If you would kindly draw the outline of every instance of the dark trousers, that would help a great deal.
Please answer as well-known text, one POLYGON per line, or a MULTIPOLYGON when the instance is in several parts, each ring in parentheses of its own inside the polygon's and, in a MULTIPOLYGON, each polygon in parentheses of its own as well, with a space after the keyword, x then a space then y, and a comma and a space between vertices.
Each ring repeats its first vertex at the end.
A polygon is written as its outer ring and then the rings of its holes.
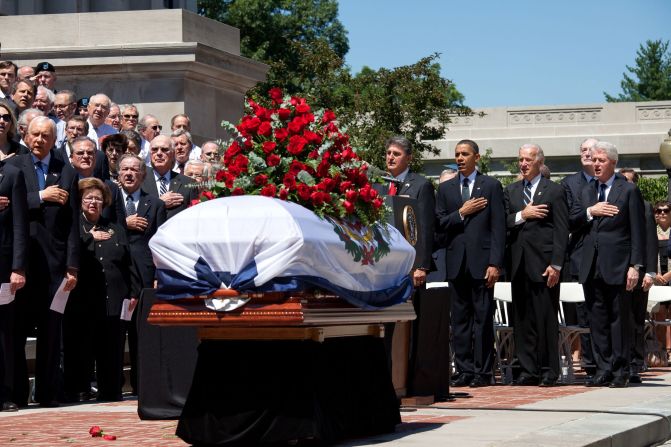
POLYGON ((450 283, 454 292, 451 297, 452 339, 452 344, 455 355, 456 370, 460 373, 475 374, 490 378, 492 373, 494 348, 493 314, 494 314, 493 288, 487 288, 485 280, 472 278, 468 271, 464 272, 450 283))
MULTIPOLYGON (((596 368, 592 345, 592 338, 590 333, 585 333, 580 335, 581 365, 588 375, 594 375, 596 368)), ((566 319, 568 324, 576 324, 583 328, 590 328, 586 302, 575 303, 576 322, 571 321, 567 315, 566 319)), ((572 275, 570 280, 573 282, 578 282, 578 275, 572 275)), ((565 313, 568 306, 566 304, 571 305, 574 303, 565 303, 564 306, 565 313)))
POLYGON ((611 373, 615 376, 627 377, 629 373, 631 346, 630 348, 631 293, 626 291, 625 285, 608 285, 600 278, 590 278, 583 286, 593 343, 594 356, 597 374, 611 373))
POLYGON ((14 365, 14 312, 15 302, 3 305, 0 305, 0 404, 11 399, 13 385, 14 365))
POLYGON ((644 292, 641 287, 636 287, 631 295, 631 315, 632 319, 630 323, 631 331, 631 356, 630 360, 631 364, 631 373, 637 374, 641 372, 644 366, 645 360, 645 341, 644 337, 645 327, 645 319, 647 311, 648 292, 644 292))
POLYGON ((548 288, 545 282, 531 282, 526 274, 520 270, 512 281, 512 294, 514 314, 514 337, 516 354, 523 374, 535 377, 543 377, 555 381, 559 375, 558 326, 557 314, 559 306, 559 284, 552 288, 548 288))

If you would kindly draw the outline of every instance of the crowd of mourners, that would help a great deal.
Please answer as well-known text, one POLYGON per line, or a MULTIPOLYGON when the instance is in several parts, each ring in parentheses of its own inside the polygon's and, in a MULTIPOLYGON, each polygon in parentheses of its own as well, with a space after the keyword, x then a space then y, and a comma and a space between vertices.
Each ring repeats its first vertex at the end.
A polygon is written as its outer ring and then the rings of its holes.
POLYGON ((15 411, 33 401, 46 408, 83 400, 115 401, 122 400, 124 349, 127 340, 131 362, 130 387, 137 394, 137 340, 135 308, 141 289, 154 286, 155 270, 147 242, 165 220, 188 207, 199 195, 198 184, 210 178, 220 160, 219 145, 211 140, 197 147, 192 140, 190 119, 185 113, 173 116, 165 132, 156 115, 141 115, 134 104, 116 104, 103 92, 80 98, 70 89, 55 90, 56 68, 49 62, 19 67, 11 61, 0 61, 0 251, 0 411, 15 411), (27 339, 36 337, 34 390, 30 386, 26 347, 27 339))

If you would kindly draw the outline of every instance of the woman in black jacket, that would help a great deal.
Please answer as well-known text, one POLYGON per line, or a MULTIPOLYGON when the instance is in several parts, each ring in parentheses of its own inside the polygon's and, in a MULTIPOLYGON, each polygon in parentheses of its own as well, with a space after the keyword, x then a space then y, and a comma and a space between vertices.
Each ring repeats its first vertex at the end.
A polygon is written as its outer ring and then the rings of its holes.
POLYGON ((122 399, 123 349, 122 326, 120 318, 125 300, 129 300, 127 304, 133 309, 140 290, 139 278, 131 259, 125 230, 121 226, 106 219, 101 215, 103 207, 109 205, 111 198, 109 188, 97 178, 87 178, 79 181, 82 213, 80 219, 81 255, 77 286, 71 294, 65 314, 64 335, 64 365, 66 392, 77 400, 86 400, 90 385, 90 363, 95 360, 99 401, 117 401, 122 399))

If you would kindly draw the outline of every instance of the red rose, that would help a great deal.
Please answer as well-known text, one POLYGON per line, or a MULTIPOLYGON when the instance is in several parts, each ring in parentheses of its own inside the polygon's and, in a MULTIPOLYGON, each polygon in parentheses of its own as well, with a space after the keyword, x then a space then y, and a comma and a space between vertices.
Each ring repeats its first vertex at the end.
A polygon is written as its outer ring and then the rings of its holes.
POLYGON ((345 200, 344 202, 343 200, 343 206, 348 214, 350 214, 354 213, 355 209, 355 205, 350 201, 349 200, 345 200))
POLYGON ((321 144, 322 140, 322 138, 317 134, 316 133, 306 129, 303 133, 303 137, 308 141, 308 143, 317 145, 321 144))
POLYGON ((292 161, 289 167, 289 172, 293 174, 293 175, 297 175, 300 171, 305 170, 306 166, 302 163, 297 160, 292 160, 292 161))
POLYGON ((276 148, 277 144, 275 142, 269 141, 267 141, 262 144, 262 150, 267 154, 268 154, 274 150, 276 148))
POLYGON ((278 142, 282 142, 288 137, 289 133, 287 129, 285 128, 279 128, 274 131, 275 138, 278 142))
POLYGON ((244 195, 245 193, 243 189, 239 187, 234 188, 231 193, 233 196, 237 196, 244 195))
POLYGON ((310 201, 311 201, 313 205, 318 206, 322 205, 324 202, 323 198, 322 193, 318 191, 314 191, 310 196, 310 201))
POLYGON ((296 117, 288 124, 287 128, 290 134, 300 134, 304 126, 304 124, 300 117, 296 117))
POLYGON ((281 89, 277 87, 274 87, 269 90, 269 95, 274 103, 279 104, 281 104, 283 100, 283 94, 281 89))
POLYGON ((206 199, 211 200, 215 198, 214 194, 210 191, 203 191, 202 194, 206 199))
POLYGON ((262 121, 257 117, 244 116, 238 128, 242 133, 246 132, 251 134, 256 132, 260 125, 262 121))
POLYGON ((317 175, 320 177, 327 177, 329 173, 330 164, 326 160, 322 160, 317 169, 317 175))
POLYGON ((92 426, 89 431, 89 434, 93 437, 98 437, 102 436, 102 430, 100 426, 92 426))
POLYGON ((296 180, 295 176, 290 173, 286 173, 283 179, 283 184, 290 190, 292 190, 296 188, 296 180))
POLYGON ((304 126, 306 126, 311 123, 315 121, 314 115, 311 113, 307 113, 299 117, 302 121, 304 126))
POLYGON ((226 172, 224 178, 224 180, 226 187, 231 188, 236 178, 237 177, 230 172, 226 172))
POLYGON ((310 106, 304 102, 303 103, 297 104, 295 108, 297 114, 304 114, 310 112, 310 106))
POLYGON ((254 183, 258 186, 262 186, 267 184, 268 182, 268 176, 265 174, 257 174, 254 179, 254 183))
POLYGON ((382 199, 378 197, 372 201, 372 205, 374 209, 378 209, 382 206, 383 202, 383 200, 382 199))
POLYGON ((343 193, 347 190, 351 188, 353 184, 351 181, 344 181, 340 183, 339 188, 341 193, 343 193))
POLYGON ((371 197, 370 194, 371 190, 375 191, 370 188, 370 185, 367 185, 361 189, 359 193, 361 200, 369 204, 374 197, 371 197))
POLYGON ((350 189, 345 193, 345 197, 348 201, 353 202, 355 202, 357 199, 359 195, 359 193, 355 190, 350 189))
POLYGON ((311 159, 315 159, 319 157, 319 154, 317 150, 313 150, 308 154, 308 158, 311 159))
POLYGON ((271 154, 267 157, 266 162, 267 166, 271 167, 276 166, 280 163, 281 159, 278 155, 274 154, 271 154))
POLYGON ((103 435, 103 439, 108 440, 115 440, 117 439, 115 435, 108 434, 104 434, 106 435, 103 435))
POLYGON ((310 187, 303 183, 299 183, 298 185, 297 183, 297 193, 300 199, 304 201, 309 201, 311 192, 310 187))
POLYGON ((335 188, 336 184, 335 180, 331 178, 324 178, 320 183, 315 186, 321 191, 330 192, 335 188))
POLYGON ((218 170, 215 176, 216 181, 220 182, 224 180, 227 173, 227 172, 222 169, 223 170, 218 170))
POLYGON ((190 203, 190 206, 194 206, 200 203, 200 200, 198 199, 192 199, 190 203))
POLYGON ((277 112, 280 120, 283 121, 287 121, 291 116, 291 110, 284 108, 279 108, 277 112))
POLYGON ((248 149, 252 149, 253 147, 253 143, 251 138, 247 138, 243 141, 243 145, 248 149))
POLYGON ((272 133, 272 128, 270 122, 266 121, 265 121, 260 124, 258 131, 259 135, 266 137, 269 137, 272 133))
POLYGON ((273 183, 268 185, 264 186, 261 190, 260 194, 264 196, 270 197, 274 197, 276 193, 276 187, 273 183))
POLYGON ((326 124, 336 119, 336 116, 334 112, 328 109, 324 112, 324 114, 321 121, 322 123, 326 124))
POLYGON ((296 155, 300 154, 303 150, 307 142, 304 138, 298 135, 295 135, 290 138, 289 143, 287 147, 287 151, 292 154, 296 155))
POLYGON ((283 188, 281 189, 280 189, 278 197, 282 200, 286 200, 288 196, 289 190, 285 189, 287 188, 283 188))
POLYGON ((248 158, 244 155, 240 154, 235 158, 234 162, 235 166, 237 166, 242 172, 247 171, 248 167, 248 162, 249 162, 248 158))
POLYGON ((224 156, 224 163, 228 164, 234 157, 242 151, 237 141, 234 141, 227 149, 224 156))
POLYGON ((343 150, 341 155, 342 155, 344 161, 348 161, 353 159, 357 156, 356 155, 352 149, 348 147, 343 150))

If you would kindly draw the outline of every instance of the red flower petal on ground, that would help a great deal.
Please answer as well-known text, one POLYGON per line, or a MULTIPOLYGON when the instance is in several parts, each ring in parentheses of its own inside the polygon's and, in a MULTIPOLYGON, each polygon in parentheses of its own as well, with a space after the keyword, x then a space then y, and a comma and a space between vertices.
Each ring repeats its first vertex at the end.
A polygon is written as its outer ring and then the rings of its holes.
POLYGON ((106 440, 115 440, 118 438, 114 435, 108 434, 106 434, 101 437, 106 440))
POLYGON ((92 426, 89 431, 89 434, 93 437, 100 437, 102 434, 102 428, 99 426, 92 426))

